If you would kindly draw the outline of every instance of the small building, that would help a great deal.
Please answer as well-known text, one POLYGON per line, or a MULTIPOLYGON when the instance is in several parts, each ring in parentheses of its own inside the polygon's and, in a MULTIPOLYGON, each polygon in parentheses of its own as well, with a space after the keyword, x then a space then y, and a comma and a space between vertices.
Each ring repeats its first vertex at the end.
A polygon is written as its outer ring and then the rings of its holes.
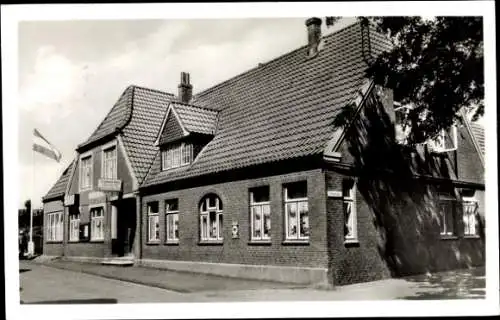
POLYGON ((137 264, 238 277, 305 283, 317 283, 335 285, 374 280, 395 276, 480 265, 484 264, 484 161, 478 141, 467 119, 442 134, 440 139, 416 146, 406 145, 400 121, 407 107, 395 103, 391 88, 382 88, 364 76, 369 56, 375 56, 390 46, 390 42, 372 27, 356 23, 329 35, 321 36, 321 19, 311 18, 306 21, 309 42, 304 46, 194 95, 189 73, 182 73, 177 95, 135 86, 128 87, 89 139, 76 148, 78 156, 44 198, 46 232, 44 253, 71 259, 104 261, 121 256, 137 264), (334 126, 335 116, 348 104, 355 110, 349 125, 341 128, 334 126))

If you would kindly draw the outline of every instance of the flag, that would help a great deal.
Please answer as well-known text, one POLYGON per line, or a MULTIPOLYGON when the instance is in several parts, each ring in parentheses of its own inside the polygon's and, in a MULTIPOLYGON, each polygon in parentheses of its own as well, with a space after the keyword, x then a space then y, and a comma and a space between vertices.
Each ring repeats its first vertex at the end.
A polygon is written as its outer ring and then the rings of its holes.
POLYGON ((37 129, 34 129, 33 134, 34 132, 33 143, 33 150, 42 154, 58 162, 59 162, 61 158, 61 154, 52 144, 48 142, 48 140, 43 137, 37 129))

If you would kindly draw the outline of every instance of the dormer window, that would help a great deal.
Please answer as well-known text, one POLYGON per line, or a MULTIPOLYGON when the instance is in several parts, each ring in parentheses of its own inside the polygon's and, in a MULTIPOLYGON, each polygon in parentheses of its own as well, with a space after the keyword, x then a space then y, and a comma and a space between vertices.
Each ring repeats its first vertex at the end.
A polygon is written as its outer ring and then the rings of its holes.
POLYGON ((395 109, 394 107, 395 117, 395 139, 398 144, 407 145, 408 143, 408 138, 411 131, 411 127, 409 123, 405 122, 408 117, 410 111, 411 111, 412 107, 407 105, 403 106, 396 102, 394 103, 395 109))
POLYGON ((191 143, 187 143, 183 142, 184 143, 179 143, 168 146, 165 150, 162 151, 162 170, 166 170, 176 168, 190 164, 192 162, 193 154, 193 148, 191 143))
POLYGON ((457 149, 457 127, 454 125, 447 130, 442 130, 435 139, 429 142, 429 145, 432 151, 441 153, 442 152, 446 152, 453 151, 457 149))

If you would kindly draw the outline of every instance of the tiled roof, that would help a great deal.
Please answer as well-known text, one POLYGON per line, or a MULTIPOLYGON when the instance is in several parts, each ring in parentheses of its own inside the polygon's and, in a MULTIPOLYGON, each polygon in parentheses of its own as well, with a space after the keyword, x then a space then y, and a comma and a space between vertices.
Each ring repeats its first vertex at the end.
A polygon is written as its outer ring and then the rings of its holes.
POLYGON ((485 134, 483 125, 480 124, 476 122, 470 122, 471 127, 474 137, 476 140, 478 144, 483 155, 485 154, 485 134))
POLYGON ((129 86, 122 94, 118 100, 103 120, 96 129, 87 140, 83 143, 78 146, 82 147, 87 145, 98 140, 103 137, 115 132, 116 129, 121 128, 126 125, 130 118, 132 110, 131 105, 132 107, 134 92, 134 86, 129 86))
POLYGON ((198 107, 197 106, 179 103, 172 103, 171 105, 176 111, 184 128, 189 132, 193 132, 205 134, 214 134, 216 129, 217 111, 210 109, 198 107))
POLYGON ((69 166, 65 169, 57 181, 43 198, 41 199, 45 200, 43 201, 63 196, 65 192, 74 161, 72 161, 69 166))
POLYGON ((129 121, 122 130, 122 138, 124 146, 129 158, 136 178, 139 184, 142 182, 151 165, 158 148, 154 144, 158 134, 165 113, 170 102, 174 97, 172 94, 136 86, 131 86, 132 90, 131 116, 129 121))
MULTIPOLYGON (((307 46, 302 47, 198 94, 193 99, 194 104, 220 110, 216 136, 206 146, 191 165, 181 170, 169 171, 160 171, 160 160, 158 155, 143 185, 150 185, 269 162, 322 153, 327 142, 333 135, 332 122, 337 111, 353 99, 363 82, 367 65, 362 58, 362 41, 360 24, 356 23, 324 38, 324 47, 316 57, 306 58, 307 46)), ((377 54, 389 44, 386 38, 374 31, 370 32, 372 53, 377 54)))

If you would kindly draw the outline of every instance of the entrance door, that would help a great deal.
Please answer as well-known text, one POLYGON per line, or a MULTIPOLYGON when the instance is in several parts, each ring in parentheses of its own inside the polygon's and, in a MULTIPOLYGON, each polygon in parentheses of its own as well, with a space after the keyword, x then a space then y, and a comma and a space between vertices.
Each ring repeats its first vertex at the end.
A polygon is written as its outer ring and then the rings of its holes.
MULTIPOLYGON (((126 256, 132 252, 132 245, 134 240, 136 223, 136 216, 135 212, 136 208, 135 198, 130 199, 123 199, 118 202, 116 208, 116 239, 113 239, 112 251, 114 255, 121 256, 126 256)), ((113 222, 113 215, 112 220, 113 222)))

